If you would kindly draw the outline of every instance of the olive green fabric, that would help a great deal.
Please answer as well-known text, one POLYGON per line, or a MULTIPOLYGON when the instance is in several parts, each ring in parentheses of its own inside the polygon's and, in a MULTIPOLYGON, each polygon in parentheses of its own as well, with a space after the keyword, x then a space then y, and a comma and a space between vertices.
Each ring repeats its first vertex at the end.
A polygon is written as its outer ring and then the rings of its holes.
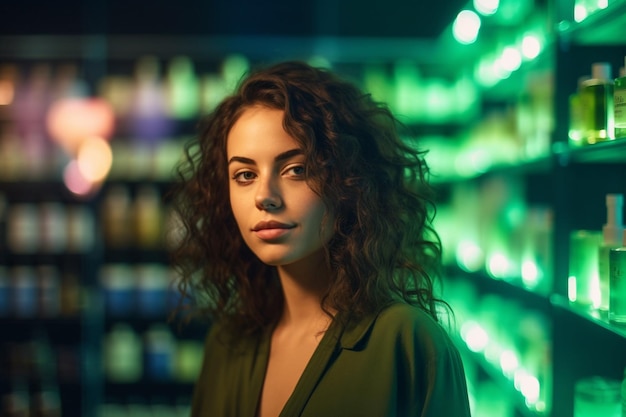
MULTIPOLYGON (((403 417, 407 416, 434 417, 470 417, 465 376, 459 353, 444 329, 425 313, 417 308, 404 304, 394 304, 353 326, 344 326, 336 319, 324 335, 282 412, 280 417, 403 417)), ((195 388, 191 417, 255 417, 268 359, 271 329, 255 340, 247 340, 233 348, 221 342, 219 326, 214 326, 207 336, 203 366, 195 388)))

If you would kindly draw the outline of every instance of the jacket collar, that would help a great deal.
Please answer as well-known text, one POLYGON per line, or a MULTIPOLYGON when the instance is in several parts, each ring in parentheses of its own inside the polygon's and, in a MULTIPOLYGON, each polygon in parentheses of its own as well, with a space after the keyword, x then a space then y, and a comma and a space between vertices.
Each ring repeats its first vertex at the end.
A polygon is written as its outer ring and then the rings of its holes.
POLYGON ((392 302, 379 308, 375 311, 366 315, 358 320, 354 320, 348 319, 343 321, 341 316, 338 319, 343 322, 343 331, 339 340, 339 344, 342 349, 358 350, 359 343, 367 337, 381 311, 388 307, 392 302))

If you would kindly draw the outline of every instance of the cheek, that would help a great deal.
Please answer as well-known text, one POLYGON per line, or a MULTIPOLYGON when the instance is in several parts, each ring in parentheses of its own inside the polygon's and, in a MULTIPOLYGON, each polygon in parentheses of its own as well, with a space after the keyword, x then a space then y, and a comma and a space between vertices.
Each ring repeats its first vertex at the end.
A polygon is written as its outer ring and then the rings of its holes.
POLYGON ((309 232, 319 238, 325 243, 329 240, 332 235, 333 226, 332 221, 333 220, 332 216, 326 216, 326 207, 317 197, 314 202, 312 200, 308 206, 307 218, 309 219, 309 232))

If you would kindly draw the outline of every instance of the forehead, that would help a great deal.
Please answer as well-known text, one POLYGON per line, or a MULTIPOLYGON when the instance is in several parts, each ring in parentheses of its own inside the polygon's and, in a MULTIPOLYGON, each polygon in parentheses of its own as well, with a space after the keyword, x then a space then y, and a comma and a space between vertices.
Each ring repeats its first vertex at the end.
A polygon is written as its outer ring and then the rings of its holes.
POLYGON ((236 119, 231 130, 237 125, 240 125, 255 119, 257 118, 262 119, 276 121, 280 121, 281 125, 284 116, 284 112, 283 110, 270 107, 260 104, 256 104, 254 105, 250 105, 245 107, 240 111, 239 115, 236 119))
POLYGON ((231 157, 234 153, 245 152, 249 152, 262 153, 276 149, 299 147, 297 141, 288 134, 283 127, 284 111, 261 106, 254 106, 245 109, 234 123, 227 136, 227 154, 231 157))

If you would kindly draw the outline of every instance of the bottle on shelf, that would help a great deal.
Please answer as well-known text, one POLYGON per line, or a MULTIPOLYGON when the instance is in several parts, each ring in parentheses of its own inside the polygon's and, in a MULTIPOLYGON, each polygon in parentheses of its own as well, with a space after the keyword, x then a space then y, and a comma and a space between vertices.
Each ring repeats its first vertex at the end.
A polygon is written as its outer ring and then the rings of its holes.
POLYGON ((622 325, 626 324, 626 231, 624 237, 623 247, 619 248, 611 249, 609 255, 610 284, 609 311, 609 322, 616 323, 622 325))
POLYGON ((614 134, 615 138, 626 138, 626 56, 624 59, 624 66, 620 68, 618 78, 615 79, 614 84, 614 124, 615 122, 614 134))
POLYGON ((132 239, 131 212, 131 201, 130 192, 127 187, 120 185, 114 185, 107 191, 103 201, 102 212, 102 224, 104 241, 107 247, 114 249, 120 249, 127 248, 132 239))
POLYGON ((598 272, 600 284, 600 298, 599 309, 603 312, 607 313, 609 306, 609 253, 611 249, 622 247, 622 236, 624 232, 623 217, 622 213, 624 197, 623 194, 606 194, 607 220, 602 229, 602 243, 599 248, 598 259, 598 272))
POLYGON ((595 308, 599 306, 600 290, 598 271, 598 249, 601 245, 602 239, 602 235, 600 231, 592 230, 576 230, 571 232, 570 239, 568 297, 570 301, 583 308, 595 308))
POLYGON ((592 64, 592 78, 582 81, 582 92, 581 99, 583 108, 584 120, 586 130, 583 136, 583 144, 593 144, 614 139, 614 123, 613 106, 614 82, 611 74, 612 70, 610 63, 600 62, 592 64))
POLYGON ((147 249, 156 249, 162 247, 162 232, 161 227, 163 220, 161 198, 159 191, 156 186, 150 185, 143 185, 137 190, 137 194, 132 204, 132 216, 134 228, 134 243, 138 248, 147 249))
POLYGON ((105 374, 109 381, 113 382, 122 383, 136 382, 142 377, 143 371, 142 348, 142 343, 140 338, 130 326, 124 323, 117 323, 105 337, 104 346, 104 356, 103 360, 104 364, 105 374))
POLYGON ((11 297, 11 285, 8 268, 4 265, 0 265, 0 317, 4 317, 8 316, 11 311, 11 305, 10 307, 11 297))
POLYGON ((624 370, 624 377, 621 386, 621 417, 626 417, 626 367, 624 370))
POLYGON ((620 417, 621 408, 620 399, 620 381, 615 380, 598 376, 593 376, 576 381, 575 387, 574 410, 574 417, 596 417, 600 416, 607 417, 620 417))
POLYGON ((570 145, 577 147, 582 145, 586 130, 585 125, 585 115, 583 110, 582 99, 583 82, 591 78, 591 75, 585 75, 578 78, 576 91, 569 96, 569 128, 568 133, 570 145))
POLYGON ((10 417, 27 417, 30 412, 30 396, 26 382, 18 381, 12 381, 11 391, 3 395, 0 411, 0 415, 10 417))
POLYGON ((144 346, 144 358, 145 372, 148 379, 155 381, 168 381, 172 380, 174 369, 174 361, 176 354, 176 341, 168 327, 163 324, 157 323, 150 326, 143 336, 144 346))

